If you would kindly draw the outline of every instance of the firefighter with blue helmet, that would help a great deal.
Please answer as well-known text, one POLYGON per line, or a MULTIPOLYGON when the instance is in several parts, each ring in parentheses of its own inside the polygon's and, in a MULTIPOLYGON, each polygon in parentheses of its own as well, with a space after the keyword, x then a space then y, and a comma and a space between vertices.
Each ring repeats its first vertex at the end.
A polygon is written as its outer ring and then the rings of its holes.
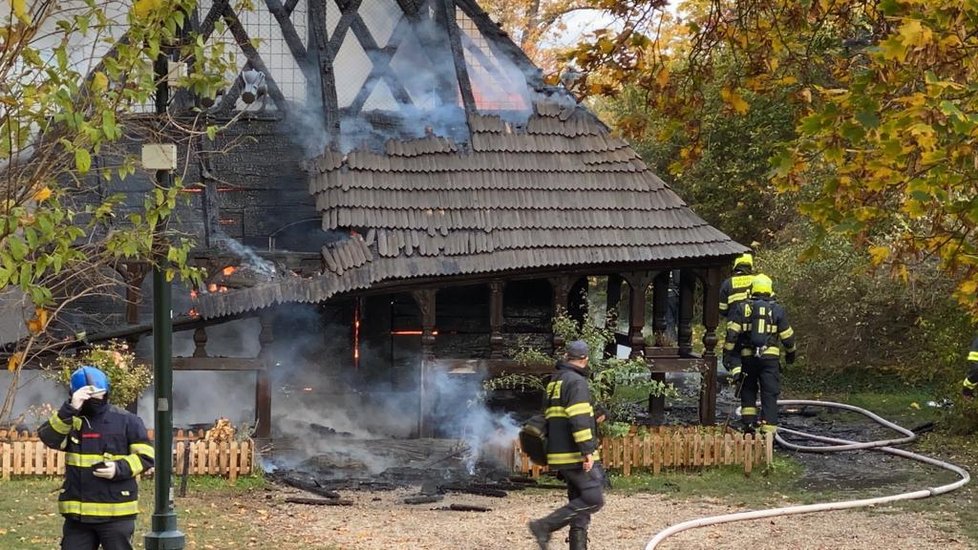
POLYGON ((773 285, 771 279, 762 273, 753 277, 751 298, 738 304, 730 314, 724 346, 724 363, 729 365, 733 383, 739 387, 741 402, 741 414, 745 431, 752 432, 756 428, 759 411, 761 418, 759 426, 761 432, 776 432, 778 423, 778 411, 777 402, 780 392, 780 370, 781 352, 785 351, 785 362, 790 364, 794 363, 796 350, 794 332, 788 320, 785 309, 773 299, 773 285), (757 409, 758 392, 760 393, 761 409, 757 409))
POLYGON ((109 404, 111 388, 110 381, 104 372, 92 366, 82 366, 73 372, 70 378, 70 398, 38 429, 39 437, 47 446, 65 453, 65 478, 59 498, 59 511, 65 519, 61 544, 61 550, 131 550, 136 517, 138 513, 138 488, 136 476, 154 466, 154 450, 142 420, 134 414, 109 404))
POLYGON ((740 303, 748 299, 750 295, 753 276, 753 255, 748 252, 739 256, 734 260, 732 276, 722 282, 719 292, 719 306, 720 314, 724 317, 729 317, 731 311, 740 303))

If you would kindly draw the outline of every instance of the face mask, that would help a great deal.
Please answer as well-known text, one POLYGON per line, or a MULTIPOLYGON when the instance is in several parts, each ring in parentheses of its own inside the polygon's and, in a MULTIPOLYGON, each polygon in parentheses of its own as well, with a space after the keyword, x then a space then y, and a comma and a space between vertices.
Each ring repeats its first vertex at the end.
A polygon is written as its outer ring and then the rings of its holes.
POLYGON ((104 411, 108 404, 106 398, 96 399, 89 399, 83 403, 80 411, 83 416, 94 416, 104 411))

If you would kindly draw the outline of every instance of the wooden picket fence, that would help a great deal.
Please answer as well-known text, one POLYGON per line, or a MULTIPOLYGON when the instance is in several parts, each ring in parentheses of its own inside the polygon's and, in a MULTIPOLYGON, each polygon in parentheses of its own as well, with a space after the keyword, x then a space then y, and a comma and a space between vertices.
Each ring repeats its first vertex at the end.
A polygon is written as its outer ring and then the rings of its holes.
MULTIPOLYGON (((602 438, 600 448, 601 461, 606 469, 616 470, 626 477, 636 470, 658 475, 663 468, 696 469, 729 465, 742 465, 745 473, 749 475, 755 466, 771 463, 773 456, 773 434, 753 436, 748 434, 704 430, 698 427, 658 427, 647 433, 627 435, 623 437, 602 438)), ((547 471, 546 467, 535 466, 520 449, 517 442, 513 451, 513 459, 510 463, 516 472, 536 477, 547 471)), ((497 457, 502 458, 506 453, 496 451, 497 457)))
MULTIPOLYGON (((253 472, 256 463, 254 442, 250 440, 223 442, 201 440, 203 433, 185 433, 181 430, 174 434, 175 443, 173 463, 175 475, 184 474, 184 456, 189 448, 187 472, 192 475, 211 475, 227 477, 233 481, 240 475, 247 475, 253 472)), ((13 477, 43 475, 60 475, 64 473, 65 463, 64 453, 46 447, 37 437, 35 433, 0 430, 0 479, 9 480, 13 477)))

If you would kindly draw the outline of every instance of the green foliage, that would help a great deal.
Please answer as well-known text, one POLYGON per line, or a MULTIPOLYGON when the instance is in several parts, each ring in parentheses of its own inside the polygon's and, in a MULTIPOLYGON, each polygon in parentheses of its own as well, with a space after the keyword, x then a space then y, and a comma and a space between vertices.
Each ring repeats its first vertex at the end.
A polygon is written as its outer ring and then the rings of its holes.
POLYGON ((126 343, 118 341, 113 341, 96 345, 77 356, 62 356, 58 358, 57 368, 47 371, 48 376, 68 387, 71 375, 77 368, 87 365, 97 367, 107 375, 111 384, 110 397, 112 403, 121 407, 125 407, 134 402, 152 382, 152 373, 148 367, 136 362, 134 353, 129 350, 126 343))
MULTIPOLYGON (((614 335, 612 331, 596 326, 587 316, 581 325, 562 310, 552 320, 552 329, 555 335, 565 341, 584 340, 591 351, 588 366, 591 372, 590 385, 591 396, 594 403, 607 409, 614 420, 627 423, 634 420, 634 412, 630 406, 635 395, 677 397, 678 393, 674 386, 652 379, 647 364, 642 359, 622 359, 604 356, 603 351, 607 345, 614 342, 614 335)), ((486 381, 485 389, 520 388, 543 389, 544 385, 539 377, 521 374, 508 374, 486 381)), ((552 365, 562 356, 558 352, 556 358, 522 345, 514 354, 516 361, 523 367, 552 365)))
POLYGON ((842 237, 829 238, 821 243, 820 252, 799 262, 808 246, 808 236, 804 233, 779 249, 759 252, 758 262, 774 281, 776 296, 786 307, 799 344, 801 363, 827 377, 843 376, 846 371, 868 369, 884 379, 888 376, 913 385, 938 383, 949 380, 959 381, 963 377, 964 361, 970 336, 970 320, 951 298, 954 282, 946 278, 935 265, 918 269, 915 284, 905 284, 873 269, 869 258, 842 237))

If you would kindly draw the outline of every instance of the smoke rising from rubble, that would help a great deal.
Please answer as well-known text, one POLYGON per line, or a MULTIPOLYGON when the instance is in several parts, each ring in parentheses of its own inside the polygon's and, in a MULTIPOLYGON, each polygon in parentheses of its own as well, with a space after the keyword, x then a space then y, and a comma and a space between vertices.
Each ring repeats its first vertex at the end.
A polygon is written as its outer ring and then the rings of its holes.
POLYGON ((260 257, 254 250, 221 232, 216 235, 217 241, 221 247, 225 248, 237 256, 242 260, 242 266, 248 267, 256 273, 266 278, 272 278, 277 274, 275 266, 270 262, 260 257))

